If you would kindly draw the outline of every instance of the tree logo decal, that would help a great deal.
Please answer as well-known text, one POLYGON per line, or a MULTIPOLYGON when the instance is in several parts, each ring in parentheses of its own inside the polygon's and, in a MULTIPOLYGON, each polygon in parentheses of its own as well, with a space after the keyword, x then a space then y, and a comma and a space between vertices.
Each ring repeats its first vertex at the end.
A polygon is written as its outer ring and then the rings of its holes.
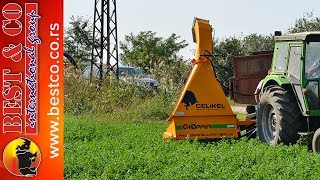
POLYGON ((196 102, 197 104, 197 100, 195 94, 191 91, 186 91, 182 101, 181 103, 184 103, 184 105, 186 108, 187 111, 188 109, 188 107, 195 104, 196 102))

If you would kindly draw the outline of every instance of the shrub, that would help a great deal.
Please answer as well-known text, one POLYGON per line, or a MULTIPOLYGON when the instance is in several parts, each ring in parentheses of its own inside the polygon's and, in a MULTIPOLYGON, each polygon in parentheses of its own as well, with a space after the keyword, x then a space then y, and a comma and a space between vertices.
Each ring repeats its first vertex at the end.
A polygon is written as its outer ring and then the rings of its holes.
POLYGON ((88 113, 101 114, 118 112, 120 110, 125 110, 130 112, 130 108, 134 103, 137 107, 144 103, 145 108, 149 108, 151 114, 159 110, 152 109, 152 103, 154 103, 160 108, 168 107, 168 102, 175 100, 181 86, 173 84, 169 85, 164 84, 160 89, 153 89, 132 83, 118 81, 116 77, 109 76, 102 81, 95 80, 90 83, 89 80, 81 77, 80 72, 70 68, 65 70, 65 103, 64 105, 66 113, 70 113, 74 115, 78 115, 84 113, 88 113), (151 103, 149 106, 148 103, 151 103))

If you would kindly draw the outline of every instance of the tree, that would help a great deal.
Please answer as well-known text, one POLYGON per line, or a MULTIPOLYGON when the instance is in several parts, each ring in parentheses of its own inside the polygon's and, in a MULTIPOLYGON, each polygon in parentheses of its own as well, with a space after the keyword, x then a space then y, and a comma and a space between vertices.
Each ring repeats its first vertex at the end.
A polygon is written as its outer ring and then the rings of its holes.
POLYGON ((154 68, 156 64, 158 64, 163 61, 167 65, 173 63, 182 59, 183 58, 177 54, 182 49, 188 45, 184 40, 179 41, 180 36, 173 34, 169 37, 165 39, 161 37, 157 37, 155 32, 147 31, 142 31, 136 35, 132 34, 126 35, 124 41, 120 42, 120 47, 121 51, 120 56, 121 60, 124 65, 130 65, 135 66, 141 68, 145 72, 150 72, 150 70, 154 68))
POLYGON ((64 42, 64 46, 65 52, 71 56, 75 60, 78 65, 84 62, 87 62, 91 60, 92 38, 92 27, 90 24, 89 20, 84 18, 81 16, 75 17, 73 16, 69 19, 71 19, 70 25, 65 31, 64 42))
POLYGON ((244 48, 245 54, 249 54, 256 51, 264 51, 273 50, 274 46, 274 42, 273 37, 270 33, 269 37, 268 35, 261 35, 256 33, 252 33, 252 34, 245 36, 243 39, 244 48))
POLYGON ((245 49, 243 43, 239 38, 234 37, 230 37, 221 41, 215 40, 218 42, 214 44, 214 54, 215 52, 214 62, 215 70, 218 77, 218 78, 222 84, 223 88, 226 93, 228 92, 229 78, 233 76, 233 71, 231 63, 231 57, 234 56, 244 55, 245 53, 245 49))
POLYGON ((248 55, 253 52, 258 51, 262 51, 273 50, 274 44, 272 35, 267 36, 265 35, 260 35, 256 33, 253 33, 242 38, 232 37, 227 38, 219 42, 218 40, 214 47, 214 51, 216 55, 214 59, 215 70, 219 79, 223 86, 225 92, 228 93, 229 80, 233 75, 233 70, 231 60, 232 56, 237 56, 248 55))
POLYGON ((294 25, 290 28, 289 27, 289 32, 292 33, 302 32, 311 31, 320 31, 320 18, 318 17, 314 17, 312 11, 311 13, 307 13, 303 15, 303 17, 296 20, 294 25))
POLYGON ((120 43, 120 47, 121 51, 120 57, 123 64, 138 67, 146 73, 151 74, 160 81, 160 83, 163 88, 169 90, 166 92, 178 92, 176 91, 184 82, 188 74, 190 67, 187 63, 183 61, 183 57, 178 54, 180 50, 187 46, 186 40, 179 40, 180 36, 173 34, 167 38, 158 37, 155 32, 148 31, 138 32, 137 36, 132 33, 126 36, 125 35, 125 40, 120 43))

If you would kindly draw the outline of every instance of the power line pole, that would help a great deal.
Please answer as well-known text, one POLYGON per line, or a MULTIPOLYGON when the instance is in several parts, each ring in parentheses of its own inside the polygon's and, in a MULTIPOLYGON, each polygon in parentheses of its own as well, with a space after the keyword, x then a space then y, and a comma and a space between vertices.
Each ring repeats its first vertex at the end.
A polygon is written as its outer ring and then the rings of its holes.
POLYGON ((118 77, 118 48, 117 25, 116 1, 117 0, 95 0, 94 12, 93 39, 92 48, 91 69, 90 80, 92 80, 93 67, 98 60, 99 64, 98 68, 100 73, 99 76, 101 81, 103 79, 103 75, 106 71, 107 73, 114 72, 118 77), (104 67, 104 60, 106 54, 106 67, 104 67))

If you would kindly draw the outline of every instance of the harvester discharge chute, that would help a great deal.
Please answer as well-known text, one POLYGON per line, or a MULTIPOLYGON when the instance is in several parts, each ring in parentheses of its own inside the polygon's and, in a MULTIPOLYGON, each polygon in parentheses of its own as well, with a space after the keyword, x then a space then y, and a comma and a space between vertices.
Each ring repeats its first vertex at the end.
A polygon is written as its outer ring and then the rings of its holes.
POLYGON ((192 31, 193 31, 193 38, 197 45, 196 50, 195 58, 192 60, 193 68, 185 85, 178 101, 171 115, 168 120, 170 124, 163 136, 164 139, 206 139, 229 138, 239 138, 242 130, 254 131, 255 121, 246 117, 242 120, 238 120, 232 110, 221 87, 214 71, 212 59, 213 50, 212 35, 212 29, 208 20, 206 20, 195 18, 192 31))

